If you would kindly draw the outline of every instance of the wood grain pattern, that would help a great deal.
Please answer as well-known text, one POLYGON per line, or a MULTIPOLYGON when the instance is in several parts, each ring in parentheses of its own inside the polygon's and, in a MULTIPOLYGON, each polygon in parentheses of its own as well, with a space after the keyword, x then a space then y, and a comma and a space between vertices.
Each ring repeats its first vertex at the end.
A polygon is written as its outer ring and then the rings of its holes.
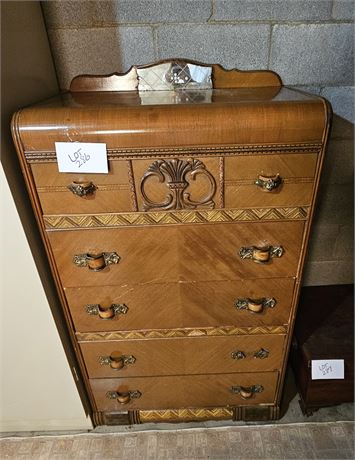
POLYGON ((61 231, 48 233, 62 282, 65 287, 112 285, 119 283, 153 283, 187 281, 209 281, 253 278, 292 277, 298 273, 298 261, 302 240, 304 223, 300 221, 279 223, 255 223, 252 228, 244 224, 221 224, 198 226, 189 225, 165 227, 123 228, 112 230, 86 230, 79 233, 61 231), (79 268, 73 264, 74 254, 93 254, 116 251, 121 258, 118 265, 108 267, 100 272, 90 271, 86 268, 79 268), (239 248, 252 245, 261 247, 269 245, 283 246, 285 253, 281 258, 272 260, 269 264, 263 265, 239 258, 239 248))
POLYGON ((81 343, 80 347, 83 354, 87 370, 90 378, 115 378, 169 375, 210 374, 240 372, 261 372, 277 370, 280 366, 283 353, 285 336, 279 335, 252 335, 240 337, 215 337, 175 339, 165 340, 165 339, 100 342, 81 343), (118 370, 113 369, 108 365, 102 365, 99 361, 100 356, 106 356, 118 357, 123 355, 129 356, 133 355, 136 360, 133 364, 128 364, 118 370), (269 352, 268 356, 263 359, 257 358, 253 355, 262 348, 269 352), (245 357, 240 359, 233 359, 231 354, 238 351, 244 352, 245 357))
POLYGON ((161 409, 199 407, 206 407, 260 404, 270 404, 274 402, 278 372, 262 373, 246 373, 194 376, 173 376, 136 378, 96 379, 91 379, 90 383, 94 394, 97 407, 99 411, 113 411, 125 408, 130 409, 161 409), (126 392, 130 390, 139 390, 143 395, 138 399, 133 399, 129 404, 121 405, 115 400, 108 399, 105 394, 110 391, 126 392), (240 395, 231 393, 230 387, 239 385, 248 387, 257 384, 264 386, 264 392, 255 394, 252 398, 243 400, 240 395))
POLYGON ((111 97, 109 103, 104 104, 99 92, 85 105, 76 103, 70 94, 20 111, 20 130, 21 140, 26 151, 53 152, 55 142, 81 141, 106 143, 108 149, 123 149, 171 148, 175 146, 179 148, 224 146, 263 144, 273 144, 322 143, 326 113, 323 101, 316 96, 309 96, 283 87, 275 98, 271 96, 265 98, 265 88, 255 88, 251 91, 242 91, 242 89, 216 90, 219 95, 217 103, 214 96, 210 103, 201 103, 160 105, 153 101, 150 105, 141 105, 141 101, 132 101, 126 93, 116 94, 111 97), (70 120, 66 117, 69 109, 70 120))
POLYGON ((104 289, 100 287, 86 287, 66 288, 65 292, 76 331, 80 332, 99 331, 157 329, 212 327, 216 325, 247 327, 268 325, 273 326, 288 324, 294 285, 294 279, 278 279, 239 280, 207 282, 191 282, 152 284, 105 285, 104 289), (86 304, 99 304, 104 308, 114 303, 128 305, 128 314, 116 316, 110 320, 103 320, 96 316, 88 315, 85 308, 86 304), (252 312, 236 309, 234 305, 237 298, 245 298, 258 299, 264 297, 275 298, 277 302, 275 308, 268 308, 257 314, 252 312))

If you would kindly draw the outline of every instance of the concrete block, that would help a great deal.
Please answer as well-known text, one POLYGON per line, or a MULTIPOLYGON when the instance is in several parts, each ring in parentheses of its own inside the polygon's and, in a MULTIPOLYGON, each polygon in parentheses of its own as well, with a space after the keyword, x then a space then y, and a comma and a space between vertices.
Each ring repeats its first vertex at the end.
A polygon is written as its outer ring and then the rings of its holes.
POLYGON ((184 25, 172 25, 158 27, 157 32, 157 43, 158 55, 160 59, 173 57, 193 59, 207 63, 219 63, 228 68, 251 69, 265 69, 267 65, 267 60, 269 45, 269 31, 270 29, 268 25, 192 25, 186 24, 184 25))
POLYGON ((353 269, 353 263, 350 261, 319 261, 317 262, 306 262, 304 276, 303 275, 302 285, 307 286, 327 285, 338 284, 351 284, 354 282, 353 269))
POLYGON ((340 85, 352 85, 354 78, 354 67, 353 63, 354 47, 354 32, 352 24, 304 24, 300 25, 279 25, 273 26, 271 45, 270 68, 278 73, 285 84, 294 85, 340 85))
POLYGON ((326 20, 331 18, 332 4, 331 0, 263 0, 255 1, 247 0, 215 0, 214 5, 214 13, 212 17, 213 20, 265 20, 269 21, 282 20, 295 21, 308 20, 326 20))
POLYGON ((324 97, 329 100, 332 105, 333 112, 339 116, 351 122, 351 123, 355 123, 355 86, 342 86, 340 87, 326 87, 322 89, 320 94, 324 97))
POLYGON ((116 28, 74 29, 61 29, 48 31, 52 47, 55 51, 55 60, 58 71, 59 82, 62 89, 67 89, 73 76, 83 74, 107 74, 115 72, 126 72, 133 64, 147 64, 155 61, 152 31, 150 27, 120 27, 116 28))
POLYGON ((331 131, 331 135, 332 139, 350 139, 354 142, 354 124, 335 114, 333 114, 331 131))
POLYGON ((311 231, 308 253, 308 257, 307 258, 309 262, 313 262, 317 261, 328 260, 332 258, 337 237, 339 233, 339 228, 340 228, 338 224, 333 224, 321 223, 323 224, 314 225, 311 231))
POLYGON ((343 225, 349 225, 353 222, 354 208, 353 184, 321 184, 316 207, 315 222, 318 225, 336 224, 343 225))
POLYGON ((71 27, 75 26, 80 27, 91 27, 95 22, 95 10, 97 2, 93 1, 43 1, 41 3, 47 28, 66 27, 71 27))
POLYGON ((334 19, 343 20, 354 20, 355 18, 355 9, 354 0, 334 0, 333 3, 333 7, 332 16, 334 19))
POLYGON ((322 183, 333 184, 353 184, 354 178, 354 139, 342 139, 336 140, 330 139, 326 152, 322 176, 322 183))
POLYGON ((340 230, 335 242, 333 256, 335 259, 348 260, 353 260, 354 250, 354 225, 345 225, 340 227, 340 230))
POLYGON ((96 2, 96 17, 102 24, 123 23, 159 23, 182 22, 202 22, 207 21, 212 12, 212 0, 118 0, 114 1, 100 1, 96 2))

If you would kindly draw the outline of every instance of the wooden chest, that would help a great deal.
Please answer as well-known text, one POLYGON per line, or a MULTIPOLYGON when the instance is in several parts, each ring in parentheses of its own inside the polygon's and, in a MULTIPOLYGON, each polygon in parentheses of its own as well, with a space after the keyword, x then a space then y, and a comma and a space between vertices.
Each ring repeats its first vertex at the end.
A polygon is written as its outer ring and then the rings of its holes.
POLYGON ((330 406, 346 402, 354 402, 354 285, 337 285, 335 286, 316 286, 303 288, 301 294, 298 315, 296 321, 290 359, 295 375, 300 397, 300 404, 303 412, 308 415, 312 415, 313 411, 325 406, 330 406), (320 360, 324 361, 338 359, 344 360, 344 379, 337 379, 327 378, 313 381, 311 374, 311 366, 312 360, 320 360))
POLYGON ((72 81, 71 92, 16 113, 13 119, 13 136, 61 301, 63 312, 91 404, 95 424, 116 423, 123 418, 128 423, 214 419, 277 419, 307 243, 329 125, 330 109, 323 99, 283 87, 278 76, 271 72, 226 71, 217 65, 209 67, 175 61, 154 66, 134 67, 126 75, 103 77, 78 77, 72 81), (109 166, 108 174, 59 173, 54 142, 106 143, 109 166))

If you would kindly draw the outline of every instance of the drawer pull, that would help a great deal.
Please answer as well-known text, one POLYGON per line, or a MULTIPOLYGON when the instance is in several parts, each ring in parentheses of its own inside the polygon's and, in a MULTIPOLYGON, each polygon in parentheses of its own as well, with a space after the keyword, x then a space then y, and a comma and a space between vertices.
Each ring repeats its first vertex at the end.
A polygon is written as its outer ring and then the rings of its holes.
POLYGON ((238 298, 235 302, 235 307, 239 310, 248 310, 255 313, 261 313, 264 309, 265 308, 274 308, 277 302, 274 298, 264 298, 256 299, 242 298, 238 298))
POLYGON ((260 188, 265 191, 270 192, 277 189, 282 183, 282 179, 279 175, 279 174, 274 175, 276 176, 269 176, 259 175, 255 182, 255 186, 256 185, 260 188))
POLYGON ((93 271, 99 271, 103 270, 107 266, 113 264, 119 264, 120 256, 115 252, 104 252, 100 254, 80 254, 74 255, 73 260, 74 264, 79 267, 87 267, 93 271))
POLYGON ((97 315, 102 319, 112 319, 112 318, 121 314, 126 314, 128 311, 128 307, 124 304, 111 304, 111 306, 107 308, 103 308, 100 304, 89 304, 85 306, 85 308, 86 312, 90 315, 97 315))
POLYGON ((91 181, 79 182, 74 181, 66 187, 75 195, 81 197, 83 197, 94 194, 94 193, 97 188, 91 181))
POLYGON ((260 350, 256 351, 253 356, 257 359, 264 359, 268 357, 269 355, 269 351, 263 348, 260 348, 260 350))
POLYGON ((123 404, 128 404, 131 400, 132 399, 136 399, 140 398, 142 394, 141 392, 137 390, 133 390, 133 391, 124 392, 122 393, 114 391, 110 391, 106 393, 106 397, 109 399, 116 399, 118 403, 123 404))
MULTIPOLYGON (((259 350, 250 354, 255 358, 260 359, 264 359, 268 357, 269 353, 269 351, 265 349, 261 348, 259 350)), ((239 350, 231 353, 231 357, 234 359, 238 360, 245 359, 247 356, 248 355, 244 352, 239 350)))
POLYGON ((124 366, 135 363, 136 359, 134 356, 131 355, 127 356, 123 355, 118 357, 106 356, 100 356, 99 359, 99 363, 102 365, 108 365, 114 370, 119 370, 123 368, 124 366))
POLYGON ((233 352, 232 351, 231 356, 232 358, 238 360, 244 359, 246 358, 246 354, 242 351, 238 351, 240 350, 233 352))
POLYGON ((252 259, 255 263, 265 264, 269 262, 273 258, 279 258, 283 255, 284 251, 283 246, 269 246, 261 248, 253 246, 249 247, 241 247, 239 251, 239 256, 240 254, 241 259, 252 259))
POLYGON ((237 394, 238 394, 244 399, 248 399, 252 397, 255 393, 261 393, 264 389, 265 388, 261 385, 253 385, 248 387, 238 386, 232 386, 231 388, 231 392, 237 394))

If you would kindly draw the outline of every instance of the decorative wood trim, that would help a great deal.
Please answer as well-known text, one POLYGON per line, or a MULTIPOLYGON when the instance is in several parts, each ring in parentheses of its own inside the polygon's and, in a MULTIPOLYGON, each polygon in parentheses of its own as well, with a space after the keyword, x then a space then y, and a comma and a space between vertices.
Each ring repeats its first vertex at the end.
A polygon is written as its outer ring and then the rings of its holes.
POLYGON ((209 223, 212 222, 231 223, 247 221, 302 220, 306 220, 309 212, 309 206, 301 207, 264 208, 242 209, 231 209, 188 211, 156 212, 118 213, 87 215, 88 214, 76 215, 44 215, 43 220, 47 230, 58 230, 120 227, 144 225, 165 225, 209 223))
POLYGON ((210 408, 180 409, 158 410, 139 410, 135 418, 139 423, 160 422, 174 422, 212 420, 224 420, 233 419, 234 415, 234 410, 231 408, 223 407, 221 408, 210 408))
POLYGON ((279 88, 283 85, 280 76, 274 72, 269 70, 251 70, 225 69, 219 64, 208 64, 188 59, 177 59, 172 59, 162 60, 147 65, 133 66, 125 73, 114 73, 106 75, 80 75, 73 78, 70 85, 70 92, 105 91, 133 91, 139 88, 139 80, 137 76, 139 70, 142 69, 147 71, 151 68, 154 73, 159 75, 159 67, 165 64, 170 64, 183 68, 188 64, 212 69, 212 79, 214 88, 230 88, 253 87, 272 87, 279 88))
POLYGON ((277 405, 266 405, 262 406, 248 406, 226 407, 204 408, 171 409, 161 410, 131 410, 127 413, 105 412, 94 412, 94 425, 110 425, 137 424, 157 422, 164 422, 168 423, 179 422, 204 421, 209 420, 260 421, 276 420, 280 418, 280 407, 277 405))
MULTIPOLYGON (((130 189, 129 185, 123 184, 105 184, 100 185, 95 185, 95 188, 100 191, 107 191, 124 190, 128 190, 130 189)), ((40 186, 37 189, 38 193, 63 192, 68 192, 68 187, 66 186, 40 186)))
POLYGON ((219 183, 220 197, 219 195, 220 201, 220 208, 224 208, 225 187, 225 180, 224 182, 225 174, 225 161, 223 156, 222 155, 219 159, 219 183))
MULTIPOLYGON (((322 143, 298 143, 294 144, 261 144, 222 146, 206 146, 198 147, 194 146, 188 147, 160 148, 156 148, 107 149, 108 160, 123 159, 147 159, 152 157, 159 158, 163 157, 165 158, 174 157, 178 154, 181 157, 190 157, 197 154, 201 157, 215 156, 222 154, 227 156, 246 155, 258 155, 288 153, 319 153, 322 147, 322 143)), ((55 151, 30 151, 26 150, 25 155, 26 161, 29 163, 56 162, 56 155, 55 151)))
POLYGON ((138 211, 138 207, 136 190, 135 186, 133 169, 132 162, 131 160, 127 160, 128 177, 130 189, 130 194, 132 206, 133 211, 138 211))
POLYGON ((157 160, 150 165, 144 174, 141 181, 140 191, 143 198, 143 209, 147 211, 156 209, 167 210, 194 209, 201 207, 215 208, 215 204, 212 199, 216 192, 216 183, 214 178, 201 161, 196 159, 187 160, 173 159, 168 160, 157 160), (199 175, 207 177, 210 187, 208 194, 197 201, 192 200, 189 193, 184 190, 190 185, 187 178, 188 174, 191 179, 196 180, 199 175), (145 189, 145 184, 152 177, 158 178, 160 183, 164 183, 170 191, 163 202, 158 203, 151 200, 147 195, 145 189))
POLYGON ((267 326, 245 327, 226 326, 218 327, 195 328, 173 329, 136 330, 128 331, 91 332, 77 332, 76 335, 78 342, 93 341, 107 341, 144 339, 148 338, 152 339, 157 338, 201 337, 208 336, 223 336, 246 335, 273 334, 286 334, 288 329, 287 325, 281 325, 279 326, 267 326))

